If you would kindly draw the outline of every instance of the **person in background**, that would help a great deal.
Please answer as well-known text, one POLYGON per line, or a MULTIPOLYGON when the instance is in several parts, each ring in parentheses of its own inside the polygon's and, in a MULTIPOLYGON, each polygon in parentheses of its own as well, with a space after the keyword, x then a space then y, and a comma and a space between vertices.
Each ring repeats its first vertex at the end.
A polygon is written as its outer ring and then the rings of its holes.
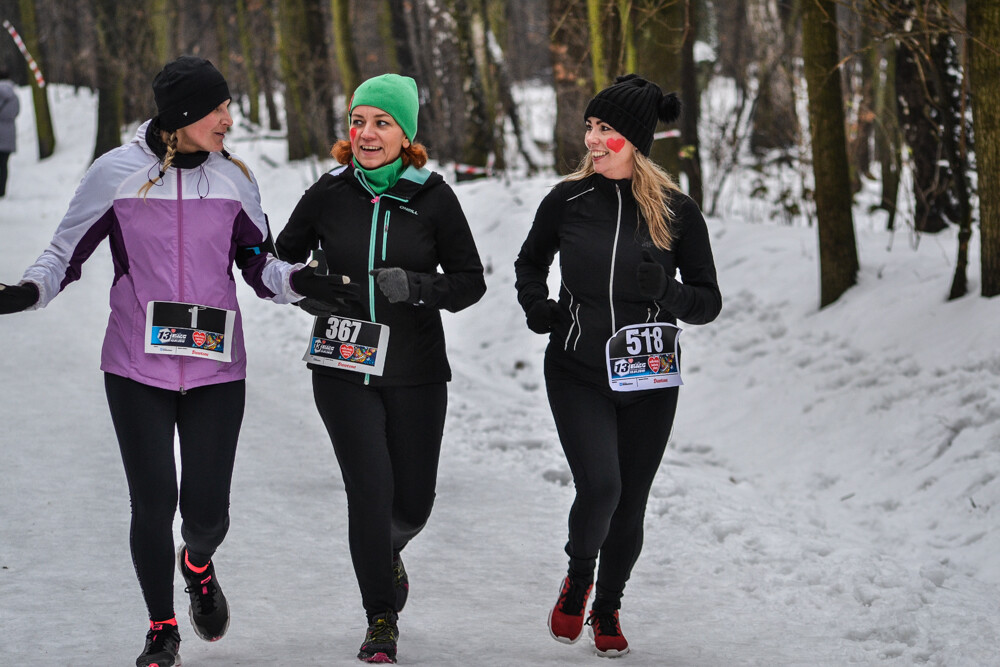
POLYGON ((0 197, 5 197, 8 178, 8 165, 10 154, 16 151, 16 131, 15 120, 20 110, 19 98, 6 66, 0 63, 0 197))
POLYGON ((531 331, 550 335, 543 366, 547 393, 559 437, 573 476, 576 495, 568 517, 568 570, 548 622, 551 635, 560 642, 575 643, 589 624, 598 654, 613 658, 629 652, 618 619, 624 589, 642 547, 645 504, 672 427, 678 395, 677 386, 628 391, 613 390, 606 344, 623 326, 646 323, 710 323, 721 311, 721 298, 706 224, 695 202, 681 192, 669 176, 648 158, 657 121, 675 121, 681 104, 674 94, 664 95, 657 85, 633 74, 620 77, 590 101, 584 113, 586 154, 579 168, 555 186, 542 201, 515 263, 517 296, 531 331), (547 277, 557 252, 561 277, 558 302, 548 297, 547 277), (589 615, 585 615, 597 568, 596 593, 589 615), (683 283, 674 278, 679 269, 683 283))
POLYGON ((455 312, 473 305, 486 291, 484 271, 471 230, 455 194, 438 173, 426 170, 427 151, 415 141, 419 102, 414 79, 386 73, 361 83, 349 103, 349 139, 338 142, 330 152, 342 166, 324 175, 304 193, 276 241, 279 258, 302 262, 313 249, 322 248, 330 268, 361 283, 361 301, 344 304, 335 311, 315 311, 323 320, 350 319, 387 326, 390 332, 381 375, 310 363, 315 403, 330 436, 346 488, 349 516, 349 545, 369 627, 357 657, 366 662, 396 662, 399 615, 407 599, 410 583, 399 553, 424 528, 432 509, 447 402, 447 383, 451 378, 440 314, 441 309, 455 312))
POLYGON ((108 402, 125 470, 131 502, 130 551, 151 622, 137 667, 169 667, 179 663, 180 636, 173 605, 174 541, 172 523, 179 504, 183 542, 175 557, 190 597, 189 617, 196 634, 207 642, 221 639, 230 624, 229 607, 215 574, 213 556, 228 531, 230 486, 245 401, 246 358, 232 262, 259 297, 279 303, 295 302, 305 297, 334 300, 355 294, 357 285, 345 285, 340 277, 316 276, 316 268, 280 262, 269 250, 269 233, 256 181, 245 164, 225 150, 223 142, 233 122, 229 111, 230 93, 225 79, 208 60, 183 55, 163 67, 152 83, 158 115, 141 125, 132 141, 99 157, 87 171, 49 245, 17 285, 0 285, 0 314, 42 308, 81 275, 82 265, 105 237, 109 239, 114 268, 109 319, 101 359, 108 402), (178 489, 174 456, 174 430, 179 437, 181 472, 178 489))

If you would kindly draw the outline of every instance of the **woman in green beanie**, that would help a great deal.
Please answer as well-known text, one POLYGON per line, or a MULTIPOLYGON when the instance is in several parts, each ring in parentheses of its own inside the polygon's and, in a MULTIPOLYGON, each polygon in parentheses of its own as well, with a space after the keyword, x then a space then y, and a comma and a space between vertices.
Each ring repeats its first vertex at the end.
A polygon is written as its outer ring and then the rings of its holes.
POLYGON ((350 550, 369 626, 358 656, 364 662, 395 662, 398 614, 407 600, 409 581, 399 553, 424 526, 433 506, 439 454, 447 404, 447 383, 451 378, 440 314, 441 309, 456 312, 476 303, 486 291, 483 268, 469 225, 456 196, 440 174, 426 170, 427 150, 413 141, 417 131, 419 101, 416 83, 411 78, 388 73, 365 81, 356 89, 349 106, 350 139, 337 142, 330 153, 342 166, 326 174, 304 193, 276 242, 280 258, 305 260, 311 251, 322 249, 331 270, 362 284, 359 301, 310 305, 326 355, 310 354, 315 403, 331 437, 348 497, 350 550), (373 331, 388 328, 388 340, 371 347, 350 339, 350 331, 373 331), (380 374, 372 360, 381 357, 380 374))

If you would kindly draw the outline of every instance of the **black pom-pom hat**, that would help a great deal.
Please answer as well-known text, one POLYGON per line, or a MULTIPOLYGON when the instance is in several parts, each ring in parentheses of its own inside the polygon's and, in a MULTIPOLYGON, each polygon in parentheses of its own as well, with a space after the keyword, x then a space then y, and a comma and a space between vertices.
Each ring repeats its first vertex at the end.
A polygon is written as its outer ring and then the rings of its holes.
POLYGON ((627 74, 616 79, 614 83, 601 91, 590 101, 585 111, 584 118, 596 117, 609 125, 621 134, 637 148, 643 155, 648 156, 652 146, 654 132, 658 121, 669 123, 675 122, 681 113, 682 103, 675 93, 664 94, 657 85, 635 74, 627 74))

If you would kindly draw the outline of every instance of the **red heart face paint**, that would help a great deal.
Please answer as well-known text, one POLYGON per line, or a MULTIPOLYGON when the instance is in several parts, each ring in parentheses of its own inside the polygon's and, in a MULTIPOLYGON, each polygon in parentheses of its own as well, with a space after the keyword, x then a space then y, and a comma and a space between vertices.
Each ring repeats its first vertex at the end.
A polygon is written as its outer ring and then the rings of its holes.
POLYGON ((621 137, 608 139, 606 142, 607 148, 615 153, 619 153, 623 149, 625 145, 625 139, 621 137))
POLYGON ((358 132, 358 128, 356 127, 352 127, 349 132, 352 143, 353 142, 358 132))

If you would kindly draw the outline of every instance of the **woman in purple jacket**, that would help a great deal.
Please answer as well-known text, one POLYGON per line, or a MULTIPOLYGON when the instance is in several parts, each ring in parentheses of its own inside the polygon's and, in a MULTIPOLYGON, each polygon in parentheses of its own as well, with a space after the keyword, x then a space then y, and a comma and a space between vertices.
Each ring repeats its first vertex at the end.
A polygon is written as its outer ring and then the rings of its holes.
POLYGON ((216 579, 212 558, 229 528, 229 496, 237 441, 245 403, 246 357, 233 272, 233 261, 259 297, 286 304, 309 297, 329 302, 355 296, 357 288, 339 276, 316 275, 315 265, 289 264, 274 257, 256 180, 246 166, 223 148, 223 140, 233 121, 228 110, 230 95, 226 80, 208 60, 184 55, 165 66, 152 82, 158 115, 141 126, 132 141, 103 155, 88 169, 48 247, 16 285, 0 285, 0 314, 42 308, 81 274, 81 266, 105 237, 109 237, 115 274, 110 294, 111 311, 102 352, 106 392, 128 482, 132 512, 130 544, 133 561, 151 621, 144 649, 135 664, 139 667, 178 665, 179 634, 173 606, 174 539, 171 525, 179 502, 182 544, 176 555, 190 598, 189 615, 196 634, 207 641, 219 640, 229 627, 229 607, 216 579), (181 476, 178 490, 174 459, 174 429, 180 441, 181 476))

